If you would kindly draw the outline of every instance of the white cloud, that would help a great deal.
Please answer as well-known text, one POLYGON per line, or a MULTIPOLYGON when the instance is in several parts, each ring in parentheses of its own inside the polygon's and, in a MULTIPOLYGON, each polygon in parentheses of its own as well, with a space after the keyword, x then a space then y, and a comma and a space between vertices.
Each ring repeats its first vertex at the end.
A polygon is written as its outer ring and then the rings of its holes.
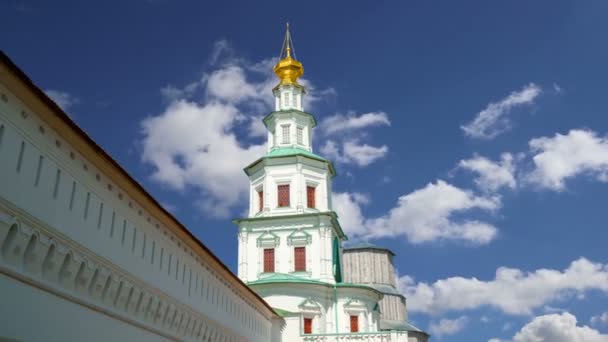
POLYGON ((207 213, 221 217, 228 216, 228 209, 246 195, 247 187, 247 179, 242 173, 243 161, 253 161, 265 153, 265 145, 252 145, 244 148, 231 131, 240 113, 234 106, 217 102, 212 102, 202 105, 183 100, 173 102, 160 116, 150 117, 142 121, 143 139, 143 160, 152 164, 155 168, 152 178, 174 189, 182 190, 190 184, 203 191, 199 204, 207 213))
POLYGON ((533 310, 555 300, 571 297, 592 289, 604 291, 608 291, 608 266, 600 263, 594 263, 584 258, 579 258, 571 263, 565 270, 539 269, 533 272, 525 272, 519 269, 504 267, 498 268, 494 279, 486 281, 475 278, 454 277, 438 280, 431 284, 423 283, 414 283, 410 276, 400 283, 401 288, 408 300, 408 306, 410 310, 432 314, 438 314, 443 312, 469 310, 487 306, 496 308, 505 313, 518 315, 531 314, 533 310))
POLYGON ((608 139, 599 136, 594 132, 589 130, 574 129, 563 135, 558 133, 553 137, 543 137, 532 139, 529 144, 535 169, 527 175, 527 180, 541 187, 559 191, 565 189, 565 180, 580 174, 589 174, 601 181, 608 181, 608 139))
POLYGON ((602 314, 594 316, 591 317, 590 322, 592 324, 596 325, 600 325, 600 324, 608 326, 608 310, 607 312, 603 312, 602 314))
POLYGON ((266 127, 263 122, 263 120, 264 116, 253 116, 250 121, 248 128, 248 135, 251 137, 266 137, 268 133, 268 131, 266 127))
POLYGON ((327 135, 343 131, 351 131, 369 127, 385 125, 389 127, 391 123, 386 113, 382 112, 368 112, 370 113, 365 113, 358 116, 352 113, 346 115, 338 114, 328 117, 322 120, 319 126, 320 129, 327 135))
POLYGON ((367 166, 379 159, 384 157, 388 152, 388 147, 384 145, 377 147, 362 143, 357 140, 347 140, 342 142, 341 146, 336 142, 332 140, 327 140, 325 144, 321 148, 321 153, 326 157, 345 164, 354 164, 361 167, 367 166))
POLYGON ((322 154, 328 158, 333 159, 339 163, 356 165, 360 167, 365 167, 382 158, 388 153, 389 149, 386 145, 373 146, 361 141, 368 135, 362 130, 377 126, 390 126, 390 121, 386 113, 382 112, 371 112, 358 115, 351 113, 346 115, 338 114, 323 119, 319 125, 319 128, 322 134, 329 138, 320 149, 322 154))
MULTIPOLYGON (((601 334, 600 332, 587 326, 578 326, 576 317, 570 313, 565 312, 561 314, 551 314, 536 317, 522 328, 519 332, 517 332, 511 341, 514 342, 540 342, 544 341, 551 342, 608 342, 608 335, 601 334)), ((509 342, 506 340, 492 339, 488 342, 509 342)))
POLYGON ((512 92, 510 95, 497 102, 490 103, 487 107, 478 113, 474 120, 465 125, 461 126, 461 128, 467 136, 474 138, 491 139, 508 130, 511 128, 511 121, 507 116, 512 109, 519 106, 533 104, 535 99, 541 94, 541 88, 534 83, 530 83, 521 90, 512 92))
POLYGON ((471 171, 477 174, 477 176, 474 181, 477 186, 482 190, 486 192, 494 192, 503 187, 507 187, 512 189, 516 187, 515 170, 513 155, 509 153, 503 153, 499 162, 494 162, 482 156, 474 156, 473 158, 460 161, 457 167, 471 171))
MULTIPOLYGON (((141 142, 143 149, 142 159, 153 166, 153 179, 175 190, 184 190, 189 186, 199 193, 195 204, 208 214, 219 217, 228 217, 231 208, 247 198, 248 181, 242 170, 245 165, 264 155, 266 151, 266 143, 249 143, 238 137, 234 132, 243 127, 250 137, 262 137, 267 133, 259 115, 274 110, 272 88, 279 82, 271 69, 276 59, 266 59, 256 63, 250 63, 232 56, 234 51, 226 41, 220 41, 215 45, 209 61, 215 67, 181 89, 171 85, 162 88, 161 93, 168 103, 162 114, 146 118, 141 124, 143 136, 141 142)), ((304 103, 311 105, 320 99, 319 93, 334 93, 333 89, 318 91, 309 81, 301 80, 307 87, 308 94, 304 103)))
MULTIPOLYGON (((209 57, 209 63, 214 66, 220 59, 220 57, 225 57, 226 55, 230 55, 234 52, 232 47, 230 43, 225 39, 221 39, 216 41, 213 46, 212 51, 209 57)), ((227 58, 232 62, 232 58, 231 56, 227 58)))
POLYGON ((542 309, 543 312, 546 313, 561 313, 566 311, 566 310, 562 308, 556 307, 549 305, 544 305, 542 309))
POLYGON ((168 85, 162 88, 161 89, 161 94, 164 99, 169 102, 182 99, 188 99, 192 97, 196 92, 200 88, 204 85, 204 81, 196 81, 189 84, 182 88, 179 88, 172 85, 168 85))
POLYGON ((46 95, 50 98, 60 107, 65 111, 74 105, 79 103, 79 99, 70 94, 66 92, 48 89, 44 91, 46 95))
POLYGON ((409 241, 415 244, 441 240, 461 240, 476 244, 484 244, 489 242, 497 236, 497 228, 487 223, 474 220, 459 220, 452 218, 454 214, 475 210, 492 211, 500 207, 500 201, 499 197, 483 196, 477 196, 472 193, 449 184, 439 179, 436 183, 430 183, 425 187, 400 197, 396 206, 380 217, 368 219, 361 218, 361 204, 349 196, 343 195, 340 205, 334 207, 343 221, 356 222, 356 227, 345 226, 349 233, 356 237, 367 239, 387 237, 406 236, 409 241))
POLYGON ((380 217, 368 220, 366 224, 368 237, 375 238, 405 235, 411 243, 421 243, 444 239, 449 240, 462 240, 478 244, 488 243, 496 237, 497 229, 490 224, 474 220, 456 220, 452 216, 457 213, 461 213, 476 209, 488 211, 492 211, 499 208, 501 204, 498 197, 491 197, 477 196, 470 192, 459 188, 440 180, 435 183, 430 183, 425 187, 412 192, 399 198, 397 205, 386 214, 380 217))
POLYGON ((214 71, 208 75, 207 84, 207 93, 213 98, 219 99, 231 103, 237 104, 245 100, 252 99, 257 99, 262 100, 268 98, 267 102, 272 100, 271 92, 266 93, 265 96, 257 92, 264 87, 264 83, 256 84, 251 83, 246 80, 245 71, 240 66, 230 65, 214 71))
POLYGON ((442 319, 437 322, 431 322, 428 329, 430 334, 439 338, 443 336, 449 335, 453 335, 459 332, 465 328, 468 323, 468 319, 466 316, 462 316, 456 319, 442 319))
POLYGON ((347 235, 353 234, 354 235, 360 235, 365 232, 364 217, 362 213, 361 206, 366 204, 370 201, 368 197, 359 193, 332 193, 332 205, 334 210, 338 213, 341 226, 347 235))

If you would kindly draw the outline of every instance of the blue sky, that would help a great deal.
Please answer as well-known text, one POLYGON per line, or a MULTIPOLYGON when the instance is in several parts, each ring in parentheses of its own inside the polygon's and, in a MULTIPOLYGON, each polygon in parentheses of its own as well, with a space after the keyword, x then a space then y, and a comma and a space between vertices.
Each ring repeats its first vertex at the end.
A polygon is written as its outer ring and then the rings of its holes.
POLYGON ((269 111, 270 92, 275 80, 269 70, 278 54, 286 20, 291 22, 297 56, 303 63, 310 96, 307 108, 320 121, 315 137, 315 151, 336 161, 339 176, 334 179, 335 205, 352 240, 363 239, 392 248, 413 323, 432 332, 435 340, 460 341, 527 340, 555 331, 554 341, 603 341, 608 339, 608 228, 608 186, 608 100, 606 84, 608 77, 608 1, 470 1, 334 2, 218 2, 143 0, 94 2, 5 0, 0 3, 0 47, 42 88, 60 102, 75 121, 232 268, 236 270, 236 230, 230 219, 244 215, 246 179, 241 169, 264 150, 258 118, 269 111))

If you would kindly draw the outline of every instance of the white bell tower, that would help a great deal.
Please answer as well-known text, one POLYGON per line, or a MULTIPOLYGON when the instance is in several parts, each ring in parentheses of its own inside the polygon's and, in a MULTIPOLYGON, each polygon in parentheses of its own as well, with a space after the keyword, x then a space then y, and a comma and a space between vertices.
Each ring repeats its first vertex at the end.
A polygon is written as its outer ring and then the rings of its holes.
POLYGON ((312 144, 312 132, 317 122, 312 115, 303 110, 303 98, 306 93, 305 88, 296 81, 304 72, 303 66, 295 57, 295 52, 288 27, 278 63, 273 68, 280 82, 273 90, 275 101, 275 110, 262 119, 268 131, 268 147, 266 155, 244 168, 250 180, 250 204, 247 218, 236 220, 240 228, 239 237, 239 275, 244 281, 251 282, 270 276, 281 274, 331 282, 340 277, 340 241, 345 238, 331 205, 331 180, 335 175, 335 170, 331 162, 313 153, 312 144))

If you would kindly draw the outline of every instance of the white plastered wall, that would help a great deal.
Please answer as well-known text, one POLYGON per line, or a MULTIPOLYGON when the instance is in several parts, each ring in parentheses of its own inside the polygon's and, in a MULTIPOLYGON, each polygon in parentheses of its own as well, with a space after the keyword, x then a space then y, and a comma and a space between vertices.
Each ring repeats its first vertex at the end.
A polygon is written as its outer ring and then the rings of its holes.
MULTIPOLYGON (((270 318, 259 309, 260 303, 254 303, 244 297, 227 279, 212 268, 172 232, 136 202, 62 138, 62 134, 53 131, 33 112, 0 83, 0 149, 0 203, 4 204, 6 220, 17 217, 37 223, 32 226, 68 240, 75 248, 86 250, 85 254, 102 261, 167 296, 169 302, 185 304, 194 312, 206 313, 214 312, 212 320, 226 336, 236 339, 246 336, 251 340, 267 341, 271 332, 270 318)), ((6 288, 1 289, 5 295, 11 291, 31 291, 28 285, 5 282, 6 288)))

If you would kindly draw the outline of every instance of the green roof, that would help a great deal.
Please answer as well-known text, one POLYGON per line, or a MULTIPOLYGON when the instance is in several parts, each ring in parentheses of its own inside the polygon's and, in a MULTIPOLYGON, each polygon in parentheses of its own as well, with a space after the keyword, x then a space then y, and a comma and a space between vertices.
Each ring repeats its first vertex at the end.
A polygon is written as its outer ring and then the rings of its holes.
POLYGON ((359 288, 372 290, 378 293, 382 293, 374 288, 370 286, 362 284, 346 283, 337 283, 333 284, 325 282, 320 281, 315 279, 310 279, 297 276, 289 274, 281 273, 273 273, 273 274, 263 278, 247 283, 247 285, 271 284, 274 283, 293 283, 312 284, 325 286, 332 287, 332 286, 348 288, 359 288))
POLYGON ((327 164, 331 175, 334 176, 337 174, 334 166, 331 161, 313 153, 304 149, 296 147, 275 147, 269 151, 266 155, 260 158, 243 169, 249 175, 248 170, 257 164, 261 161, 267 158, 278 158, 296 156, 304 156, 327 164))
POLYGON ((359 288, 370 289, 375 291, 381 293, 381 292, 374 288, 365 284, 349 283, 335 283, 336 287, 344 287, 359 288))
POLYGON ((268 122, 271 117, 277 114, 284 114, 295 113, 308 116, 311 119, 312 123, 311 128, 315 127, 317 124, 316 120, 312 114, 294 109, 289 109, 287 110, 280 110, 272 112, 268 114, 262 119, 265 126, 268 127, 268 122))
POLYGON ((419 332, 428 335, 426 332, 416 327, 410 323, 406 321, 389 321, 381 320, 380 323, 380 329, 383 330, 409 331, 419 332))
POLYGON ((395 295, 402 296, 403 298, 403 294, 400 292, 394 287, 390 285, 382 284, 371 284, 367 283, 363 285, 365 285, 373 288, 385 294, 395 295))
POLYGON ((273 308, 274 312, 281 317, 291 316, 298 315, 298 313, 293 312, 285 310, 278 308, 273 308))
POLYGON ((271 157, 287 156, 294 155, 305 155, 317 159, 324 161, 330 161, 322 157, 304 149, 296 147, 275 147, 268 152, 266 156, 271 157))
POLYGON ((288 274, 280 273, 273 273, 273 274, 263 278, 247 283, 249 285, 263 284, 272 283, 303 283, 310 284, 327 285, 331 285, 331 284, 312 279, 305 278, 288 274))

